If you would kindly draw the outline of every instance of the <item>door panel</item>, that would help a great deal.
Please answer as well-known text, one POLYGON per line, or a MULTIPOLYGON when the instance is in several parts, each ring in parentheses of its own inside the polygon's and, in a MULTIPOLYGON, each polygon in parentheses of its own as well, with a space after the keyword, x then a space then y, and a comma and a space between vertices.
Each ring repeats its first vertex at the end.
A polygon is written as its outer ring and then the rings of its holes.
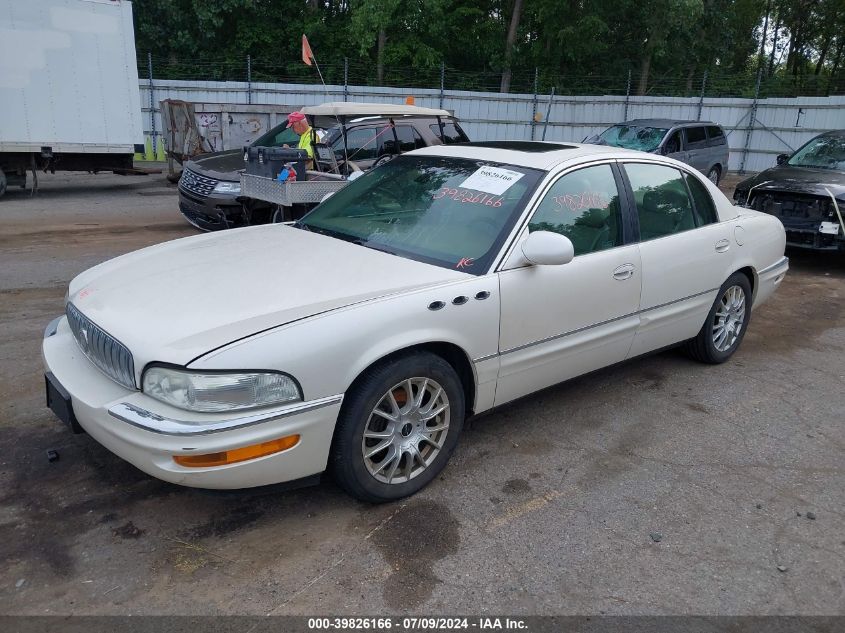
POLYGON ((664 155, 679 161, 687 163, 688 161, 688 153, 686 150, 685 140, 683 139, 682 130, 676 130, 668 137, 664 143, 664 155))
POLYGON ((696 169, 706 174, 709 167, 710 153, 707 143, 706 132, 704 126, 697 126, 684 129, 686 141, 687 158, 686 162, 696 169))
POLYGON ((576 169, 556 179, 541 200, 528 223, 528 231, 556 232, 572 241, 575 257, 570 263, 554 266, 530 266, 501 272, 500 374, 497 386, 496 405, 534 391, 624 359, 637 328, 641 281, 639 250, 629 230, 632 225, 623 213, 624 205, 618 191, 624 190, 624 182, 613 164, 603 163, 576 169))
POLYGON ((496 405, 624 359, 630 347, 639 322, 637 314, 641 287, 639 246, 633 244, 577 257, 568 264, 557 266, 533 266, 500 273, 501 310, 500 371, 496 395, 496 405), (631 266, 634 273, 620 280, 614 277, 614 271, 623 266, 631 266))
POLYGON ((642 270, 642 294, 640 308, 640 325, 629 354, 634 356, 691 338, 698 332, 704 321, 718 289, 731 272, 734 245, 730 223, 717 223, 696 227, 690 217, 692 204, 678 170, 666 166, 627 164, 624 169, 628 175, 637 207, 641 236, 640 251, 642 270))

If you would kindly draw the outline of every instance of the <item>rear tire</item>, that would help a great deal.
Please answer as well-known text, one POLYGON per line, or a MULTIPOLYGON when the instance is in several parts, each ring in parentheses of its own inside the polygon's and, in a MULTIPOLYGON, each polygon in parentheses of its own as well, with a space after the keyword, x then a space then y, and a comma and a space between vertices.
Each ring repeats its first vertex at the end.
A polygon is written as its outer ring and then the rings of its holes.
POLYGON ((684 344, 684 350, 688 356, 700 362, 711 364, 723 363, 731 357, 741 343, 750 321, 752 295, 750 282, 745 274, 737 272, 733 274, 721 287, 704 323, 697 336, 684 344))
POLYGON ((443 469, 451 456, 463 426, 465 407, 464 392, 455 370, 442 358, 428 352, 420 351, 402 355, 367 369, 357 380, 346 396, 339 416, 329 459, 329 466, 338 485, 351 495, 361 500, 373 503, 389 502, 414 494, 433 480, 443 469))
POLYGON ((7 178, 5 174, 1 168, 0 171, 0 198, 6 193, 8 183, 7 178))
POLYGON ((708 173, 707 177, 714 185, 718 186, 721 176, 721 170, 718 165, 712 167, 708 173))

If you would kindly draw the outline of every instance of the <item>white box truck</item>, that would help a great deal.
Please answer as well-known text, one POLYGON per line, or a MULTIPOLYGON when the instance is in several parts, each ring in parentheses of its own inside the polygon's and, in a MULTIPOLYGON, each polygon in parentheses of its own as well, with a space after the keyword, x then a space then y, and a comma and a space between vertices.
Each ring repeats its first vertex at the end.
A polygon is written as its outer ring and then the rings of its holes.
POLYGON ((26 186, 27 172, 65 170, 127 172, 133 170, 133 153, 143 150, 143 133, 131 3, 123 0, 0 0, 0 196, 11 186, 26 186))

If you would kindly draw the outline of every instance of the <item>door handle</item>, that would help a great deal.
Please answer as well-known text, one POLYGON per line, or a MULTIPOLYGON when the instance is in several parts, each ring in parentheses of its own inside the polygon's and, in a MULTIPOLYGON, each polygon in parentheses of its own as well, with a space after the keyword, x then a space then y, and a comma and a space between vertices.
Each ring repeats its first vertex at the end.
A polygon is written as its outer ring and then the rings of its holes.
POLYGON ((730 243, 728 239, 723 239, 715 242, 715 250, 718 252, 725 252, 730 248, 730 243))
POLYGON ((619 280, 625 280, 633 276, 635 268, 633 264, 628 263, 619 266, 613 271, 613 275, 614 279, 619 280))

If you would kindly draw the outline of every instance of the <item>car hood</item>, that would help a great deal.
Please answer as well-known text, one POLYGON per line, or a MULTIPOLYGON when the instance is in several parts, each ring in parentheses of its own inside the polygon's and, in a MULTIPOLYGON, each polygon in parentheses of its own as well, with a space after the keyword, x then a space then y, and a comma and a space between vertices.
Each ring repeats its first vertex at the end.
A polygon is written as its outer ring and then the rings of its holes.
POLYGON ((300 229, 278 224, 225 231, 175 240, 122 256, 85 271, 70 283, 69 300, 86 316, 133 351, 137 371, 152 360, 184 365, 213 349, 263 330, 356 303, 413 289, 467 278, 469 274, 410 260, 300 229))
POLYGON ((802 167, 795 167, 788 165, 782 165, 766 170, 738 184, 736 189, 747 192, 751 187, 757 187, 754 192, 763 191, 779 191, 827 196, 826 188, 839 199, 845 198, 845 173, 833 170, 802 167))
POLYGON ((239 181, 239 172, 244 170, 243 151, 238 149, 202 155, 186 163, 184 167, 201 174, 216 178, 220 180, 239 181))

